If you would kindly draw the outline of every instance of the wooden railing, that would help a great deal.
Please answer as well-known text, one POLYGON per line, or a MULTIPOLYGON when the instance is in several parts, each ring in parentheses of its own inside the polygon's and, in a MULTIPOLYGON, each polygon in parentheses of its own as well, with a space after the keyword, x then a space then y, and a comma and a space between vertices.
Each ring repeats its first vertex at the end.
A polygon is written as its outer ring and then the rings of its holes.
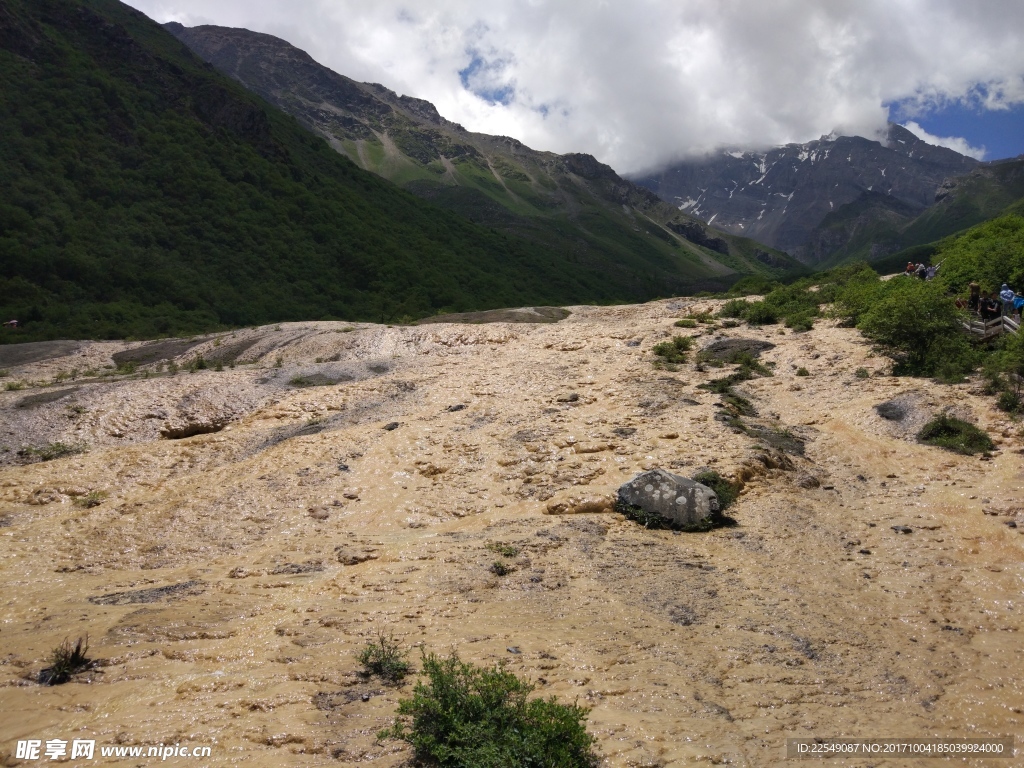
POLYGON ((968 332, 982 340, 990 339, 1005 333, 1018 334, 1020 323, 1009 316, 1002 316, 986 321, 973 318, 968 321, 963 321, 962 325, 968 332))

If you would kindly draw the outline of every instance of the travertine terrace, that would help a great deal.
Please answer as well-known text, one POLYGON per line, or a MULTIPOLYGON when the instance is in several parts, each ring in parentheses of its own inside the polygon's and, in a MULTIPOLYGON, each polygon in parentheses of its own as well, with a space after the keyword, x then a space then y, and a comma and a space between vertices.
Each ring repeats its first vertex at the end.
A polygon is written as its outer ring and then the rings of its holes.
MULTIPOLYGON (((673 320, 717 302, 674 299, 637 306, 577 307, 560 323, 435 324, 403 327, 317 323, 286 324, 166 344, 87 342, 48 348, 55 357, 2 366, 24 389, 0 392, 0 544, 3 584, 0 632, 0 760, 14 766, 17 739, 92 738, 99 744, 210 744, 213 765, 401 765, 410 755, 399 743, 374 740, 411 686, 390 688, 360 676, 355 654, 380 631, 391 632, 418 657, 417 645, 485 665, 500 661, 536 682, 539 693, 592 706, 589 725, 607 766, 780 765, 789 736, 1024 736, 1022 443, 1015 425, 972 382, 954 387, 887 375, 889 363, 852 331, 823 320, 808 334, 774 327, 674 329, 673 320), (548 514, 612 495, 621 483, 654 466, 685 475, 706 466, 744 482, 730 527, 696 535, 646 530, 614 513, 548 514), (775 344, 760 356, 775 373, 737 386, 758 412, 747 432, 727 423, 721 397, 696 387, 724 370, 656 369, 650 347, 674 333, 699 335, 699 346, 723 338, 754 338, 775 344), (945 407, 975 421, 996 438, 1000 450, 986 458, 959 456, 913 442, 915 427, 945 407), (59 687, 34 682, 55 645, 87 635, 98 667, 59 687), (88 451, 43 462, 19 451, 57 443, 87 447, 88 451), (491 572, 497 542, 516 548, 508 576, 491 572), (898 397, 908 410, 904 422, 885 421, 873 407, 898 397), (116 376, 102 366, 134 361, 135 372, 116 376), (187 364, 201 354, 209 367, 189 373, 187 364)), ((874 759, 835 765, 930 765, 932 761, 874 759)))

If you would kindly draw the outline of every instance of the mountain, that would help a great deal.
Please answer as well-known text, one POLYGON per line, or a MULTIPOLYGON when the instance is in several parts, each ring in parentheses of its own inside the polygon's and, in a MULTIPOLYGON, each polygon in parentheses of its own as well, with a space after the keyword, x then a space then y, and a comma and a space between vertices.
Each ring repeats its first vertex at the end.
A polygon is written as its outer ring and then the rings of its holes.
POLYGON ((857 136, 828 136, 803 144, 792 144, 759 152, 732 150, 682 162, 634 180, 668 201, 724 231, 751 237, 790 253, 806 264, 819 264, 854 253, 875 258, 899 248, 873 247, 876 242, 914 219, 935 202, 936 191, 950 177, 966 174, 979 166, 977 161, 948 149, 929 145, 898 125, 890 124, 884 143, 857 136))
POLYGON ((742 273, 780 275, 800 266, 786 255, 741 236, 710 230, 696 218, 662 202, 655 194, 618 176, 612 169, 586 154, 557 154, 533 150, 513 138, 474 133, 442 117, 429 101, 399 95, 379 84, 360 83, 321 66, 306 53, 276 37, 240 29, 211 26, 186 27, 173 22, 164 26, 204 59, 327 139, 333 148, 363 168, 372 171, 421 196, 476 221, 545 246, 581 264, 617 263, 634 264, 643 259, 670 266, 694 287, 726 284, 742 273))
MULTIPOLYGON (((392 320, 491 307, 637 300, 685 292, 732 273, 731 266, 678 246, 674 237, 630 208, 632 249, 559 248, 480 225, 415 196, 356 166, 290 117, 204 63, 162 27, 116 0, 0 0, 0 314, 21 321, 18 331, 0 330, 0 342, 69 337, 139 337, 196 332, 218 327, 314 318, 392 320)), ((562 161, 603 185, 605 170, 577 157, 562 161)))

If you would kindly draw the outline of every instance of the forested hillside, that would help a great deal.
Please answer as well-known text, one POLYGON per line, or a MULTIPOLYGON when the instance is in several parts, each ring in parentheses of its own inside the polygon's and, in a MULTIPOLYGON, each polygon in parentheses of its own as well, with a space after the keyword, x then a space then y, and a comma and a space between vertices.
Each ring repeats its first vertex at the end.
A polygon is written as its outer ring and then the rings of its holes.
POLYGON ((427 314, 514 305, 643 299, 699 287, 697 280, 713 271, 687 269, 689 261, 664 257, 578 263, 571 256, 480 226, 406 193, 338 155, 324 141, 194 56, 185 46, 145 16, 113 0, 0 0, 0 284, 0 316, 18 319, 23 327, 0 337, 5 342, 62 337, 140 337, 197 332, 218 327, 312 318, 395 320, 427 314))

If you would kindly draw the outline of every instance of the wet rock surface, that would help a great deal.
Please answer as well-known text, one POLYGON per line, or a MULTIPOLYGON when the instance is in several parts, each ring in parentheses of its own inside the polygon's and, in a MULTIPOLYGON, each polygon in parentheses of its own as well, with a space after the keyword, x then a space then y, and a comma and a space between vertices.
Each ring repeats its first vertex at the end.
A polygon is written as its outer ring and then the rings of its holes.
POLYGON ((655 469, 640 475, 619 488, 617 494, 618 505, 637 507, 649 515, 656 515, 668 521, 673 527, 686 528, 697 527, 709 520, 719 512, 719 501, 716 493, 708 487, 687 478, 659 469, 655 469))
POLYGON ((1019 723, 1019 604, 1024 523, 1020 429, 971 383, 952 387, 889 376, 854 377, 855 369, 888 370, 856 332, 821 321, 807 334, 773 327, 719 328, 714 338, 766 341, 759 360, 771 370, 734 387, 759 416, 742 415, 743 429, 715 420, 730 404, 701 386, 735 370, 687 363, 670 375, 652 367, 650 346, 679 332, 675 319, 721 306, 714 300, 676 299, 637 306, 576 308, 559 323, 436 324, 394 327, 298 322, 207 337, 174 359, 116 368, 112 356, 145 343, 87 342, 69 354, 9 368, 8 379, 25 385, 0 396, 0 575, 4 585, 0 693, 11 714, 7 731, 56 740, 74 734, 103 743, 216 743, 213 764, 240 762, 261 767, 365 764, 398 768, 412 757, 397 744, 375 740, 411 688, 380 688, 359 676, 358 654, 381 630, 392 631, 418 667, 417 645, 488 666, 502 660, 549 696, 590 706, 589 727, 608 766, 775 765, 790 736, 890 734, 894 721, 906 736, 1014 733, 1019 723), (727 511, 737 524, 696 534, 642 527, 612 509, 620 486, 655 468, 687 478, 709 469, 735 484, 739 494, 727 511), (906 438, 915 423, 945 409, 967 414, 1000 443, 988 462, 926 447, 906 438), (43 687, 36 682, 54 647, 86 635, 98 668, 65 686, 43 687), (159 433, 166 421, 188 414, 231 415, 221 431, 168 440, 159 433), (315 373, 352 373, 353 380, 302 388, 290 380, 315 373), (873 406, 894 400, 914 406, 903 423, 882 419, 873 406), (217 371, 213 355, 231 344, 246 350, 217 371), (23 446, 55 458, 18 464, 23 446), (771 440, 798 438, 803 453, 771 440), (86 451, 62 454, 57 445, 84 445, 86 451), (188 369, 199 354, 208 367, 188 369))

